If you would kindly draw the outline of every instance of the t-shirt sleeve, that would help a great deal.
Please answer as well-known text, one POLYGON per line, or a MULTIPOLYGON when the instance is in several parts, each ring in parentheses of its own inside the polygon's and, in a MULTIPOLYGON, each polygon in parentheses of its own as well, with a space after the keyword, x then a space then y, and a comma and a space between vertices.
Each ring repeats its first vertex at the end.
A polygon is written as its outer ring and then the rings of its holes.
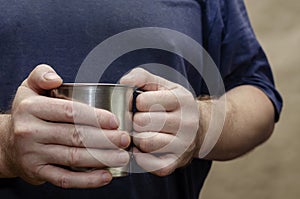
POLYGON ((226 90, 229 90, 240 85, 252 85, 257 87, 265 93, 273 103, 275 110, 275 117, 276 123, 279 119, 279 117, 282 107, 282 99, 275 87, 273 76, 270 65, 262 48, 258 42, 251 26, 243 0, 225 0, 223 6, 223 21, 224 25, 223 30, 221 50, 221 68, 223 69, 221 72, 223 77, 226 90))

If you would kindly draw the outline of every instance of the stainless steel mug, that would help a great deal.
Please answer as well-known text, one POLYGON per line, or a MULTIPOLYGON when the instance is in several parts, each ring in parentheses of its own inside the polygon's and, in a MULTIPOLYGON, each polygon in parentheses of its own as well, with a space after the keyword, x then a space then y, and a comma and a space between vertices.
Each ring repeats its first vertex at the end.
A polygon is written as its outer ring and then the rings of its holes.
MULTIPOLYGON (((93 107, 104 109, 109 111, 116 115, 119 121, 119 130, 123 130, 128 132, 132 132, 132 104, 133 94, 136 88, 126 85, 116 84, 78 83, 65 83, 58 88, 51 91, 50 96, 53 97, 72 100, 80 102, 85 103, 93 107)), ((119 177, 128 175, 129 171, 129 165, 123 167, 109 167, 108 170, 112 173, 113 177, 119 177)), ((86 171, 92 168, 72 168, 73 170, 82 171, 86 171)), ((76 125, 76 119, 75 122, 76 125)))

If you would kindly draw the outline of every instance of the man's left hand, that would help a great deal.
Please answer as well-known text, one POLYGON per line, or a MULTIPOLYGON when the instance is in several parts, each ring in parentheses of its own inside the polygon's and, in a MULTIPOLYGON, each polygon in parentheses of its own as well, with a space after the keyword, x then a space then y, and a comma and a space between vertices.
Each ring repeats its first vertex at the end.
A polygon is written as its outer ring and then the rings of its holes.
POLYGON ((147 171, 159 176, 166 176, 172 173, 175 169, 187 165, 192 159, 197 148, 199 120, 199 112, 197 102, 191 92, 180 85, 169 81, 161 77, 152 74, 145 70, 140 68, 136 68, 122 78, 120 83, 125 84, 132 85, 137 87, 144 91, 136 98, 136 106, 138 110, 133 119, 134 127, 133 141, 136 147, 132 150, 137 164, 147 171))

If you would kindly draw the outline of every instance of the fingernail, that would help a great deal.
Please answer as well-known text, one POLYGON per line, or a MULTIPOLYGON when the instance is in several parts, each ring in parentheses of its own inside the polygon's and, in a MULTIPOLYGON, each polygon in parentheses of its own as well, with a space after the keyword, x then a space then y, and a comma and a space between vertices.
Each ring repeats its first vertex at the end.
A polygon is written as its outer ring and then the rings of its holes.
POLYGON ((110 127, 113 129, 115 129, 119 127, 119 125, 118 118, 114 116, 110 118, 110 127))
POLYGON ((121 137, 120 143, 122 147, 127 147, 128 146, 130 141, 127 135, 126 134, 122 134, 121 137))
POLYGON ((111 180, 111 175, 107 173, 103 173, 101 177, 104 183, 109 183, 111 180))
POLYGON ((60 79, 60 78, 56 73, 52 72, 47 72, 46 75, 45 73, 43 77, 47 80, 51 80, 60 79))

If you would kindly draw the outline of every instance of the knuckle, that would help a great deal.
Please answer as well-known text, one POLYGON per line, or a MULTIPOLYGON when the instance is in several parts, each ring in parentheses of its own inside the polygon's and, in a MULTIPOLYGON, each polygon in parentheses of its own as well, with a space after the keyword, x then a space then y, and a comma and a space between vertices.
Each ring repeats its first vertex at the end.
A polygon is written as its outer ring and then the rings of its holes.
POLYGON ((76 113, 72 104, 73 103, 65 103, 62 105, 62 109, 65 117, 66 118, 70 120, 74 120, 75 116, 76 118, 76 113))
POLYGON ((36 102, 36 98, 32 97, 30 98, 23 99, 20 103, 19 103, 17 108, 16 111, 17 112, 21 113, 26 112, 32 109, 33 107, 34 109, 34 105, 36 102))
POLYGON ((20 135, 24 133, 30 132, 29 127, 29 125, 24 125, 23 122, 15 121, 13 125, 13 131, 15 135, 20 135))
POLYGON ((47 69, 51 69, 49 68, 51 67, 45 64, 40 64, 36 66, 35 69, 35 70, 39 70, 47 68, 47 69))
POLYGON ((18 123, 14 123, 14 128, 13 126, 14 131, 14 135, 16 139, 20 139, 32 136, 33 132, 33 129, 32 131, 31 126, 23 122, 16 122, 18 123))
POLYGON ((73 126, 72 133, 71 142, 72 146, 75 146, 80 147, 84 145, 84 136, 82 132, 82 129, 78 126, 73 126))
POLYGON ((58 186, 65 189, 66 188, 70 188, 70 181, 69 177, 65 176, 67 175, 63 175, 59 177, 57 183, 58 186))
POLYGON ((41 173, 42 171, 45 167, 45 165, 41 166, 36 167, 34 171, 33 170, 33 175, 37 178, 41 177, 41 173))
POLYGON ((176 110, 180 108, 181 106, 181 104, 178 98, 176 96, 174 101, 175 102, 169 105, 171 107, 168 107, 172 110, 176 110))
POLYGON ((43 167, 38 167, 33 171, 33 175, 37 177, 41 176, 40 173, 41 175, 41 171, 43 167))
POLYGON ((133 69, 132 70, 131 72, 133 73, 140 74, 146 74, 147 73, 145 69, 138 67, 133 69))
POLYGON ((149 77, 149 72, 142 68, 138 67, 136 68, 134 68, 131 72, 134 76, 135 78, 133 79, 147 80, 148 75, 149 77))
POLYGON ((68 151, 67 167, 68 166, 76 166, 78 165, 80 161, 79 152, 78 148, 74 147, 70 147, 68 151))

